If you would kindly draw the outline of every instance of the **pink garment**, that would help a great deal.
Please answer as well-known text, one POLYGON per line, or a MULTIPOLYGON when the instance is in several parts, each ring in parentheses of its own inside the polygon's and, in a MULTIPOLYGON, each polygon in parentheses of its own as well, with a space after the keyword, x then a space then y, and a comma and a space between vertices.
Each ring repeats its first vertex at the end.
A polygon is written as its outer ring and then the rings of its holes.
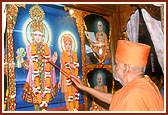
MULTIPOLYGON (((31 55, 32 57, 31 52, 31 45, 28 45, 26 49, 27 53, 27 58, 29 65, 29 69, 27 77, 26 82, 28 82, 31 87, 35 84, 34 83, 32 76, 34 67, 33 69, 33 63, 30 63, 31 55)), ((51 80, 52 86, 55 86, 56 84, 56 79, 55 68, 53 68, 50 72, 51 76, 51 80)), ((51 54, 50 52, 50 56, 51 58, 51 54)))
MULTIPOLYGON (((34 85, 33 70, 34 70, 33 66, 33 62, 31 62, 31 55, 32 57, 31 49, 31 45, 30 45, 26 47, 27 55, 27 60, 29 65, 29 69, 28 72, 26 82, 23 89, 24 89, 23 98, 23 99, 29 103, 34 103, 34 104, 36 103, 37 105, 38 101, 34 91, 34 85)), ((57 91, 56 78, 55 69, 54 67, 50 70, 51 80, 50 78, 51 82, 50 80, 51 85, 50 83, 51 89, 50 94, 50 98, 49 102, 50 101, 55 98, 57 91)), ((44 99, 45 101, 46 94, 45 96, 47 89, 46 91, 45 73, 45 69, 46 69, 44 66, 44 70, 39 74, 41 75, 40 78, 41 82, 40 80, 40 95, 43 101, 44 99)), ((45 60, 43 65, 45 66, 45 60)))

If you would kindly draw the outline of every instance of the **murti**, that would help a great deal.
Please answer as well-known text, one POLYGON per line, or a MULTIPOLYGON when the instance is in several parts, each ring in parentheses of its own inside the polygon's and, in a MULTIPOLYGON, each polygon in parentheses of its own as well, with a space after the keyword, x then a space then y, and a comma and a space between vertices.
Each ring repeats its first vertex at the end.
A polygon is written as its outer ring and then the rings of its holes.
MULTIPOLYGON (((50 56, 50 53, 49 48, 47 43, 45 43, 37 44, 33 42, 31 45, 31 58, 33 69, 33 75, 32 79, 34 80, 34 85, 32 88, 35 96, 39 105, 42 110, 46 110, 50 99, 51 91, 51 72, 50 74, 51 67, 50 63, 46 60, 49 60, 50 56), (45 58, 44 60, 42 57, 43 55, 45 58)), ((35 32, 38 31, 44 34, 43 22, 42 22, 44 17, 44 13, 42 9, 37 5, 34 5, 30 10, 30 16, 32 19, 31 32, 35 32)), ((34 39, 33 36, 32 38, 34 39)))
MULTIPOLYGON (((69 111, 78 111, 79 107, 79 93, 77 89, 72 85, 72 82, 70 78, 70 75, 78 76, 78 72, 79 64, 77 61, 77 56, 76 52, 72 51, 69 56, 67 51, 65 52, 64 50, 63 56, 64 54, 63 59, 64 57, 63 62, 60 63, 64 64, 64 68, 65 66, 64 71, 67 73, 66 78, 66 82, 68 97, 68 101, 66 106, 68 106, 69 111), (73 68, 69 65, 73 64, 73 68)), ((64 36, 64 45, 66 41, 71 41, 71 45, 72 43, 71 38, 67 37, 64 36)))

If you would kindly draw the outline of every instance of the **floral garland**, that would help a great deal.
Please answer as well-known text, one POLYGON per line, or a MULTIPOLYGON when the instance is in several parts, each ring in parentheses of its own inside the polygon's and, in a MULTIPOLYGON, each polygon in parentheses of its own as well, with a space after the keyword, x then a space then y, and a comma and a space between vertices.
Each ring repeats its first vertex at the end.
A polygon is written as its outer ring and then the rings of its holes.
POLYGON ((39 55, 38 55, 36 51, 37 51, 36 46, 37 45, 33 44, 31 46, 32 54, 31 59, 33 63, 33 78, 34 82, 33 91, 41 108, 44 109, 46 109, 48 105, 50 97, 51 88, 51 84, 50 79, 51 79, 50 70, 50 63, 46 60, 49 60, 49 49, 47 44, 44 44, 42 55, 46 56, 45 57, 44 61, 45 63, 45 68, 44 72, 45 70, 45 75, 44 79, 45 81, 44 86, 45 84, 44 90, 45 91, 41 92, 42 88, 41 90, 40 83, 40 74, 41 68, 39 67, 38 60, 39 55), (45 100, 43 99, 45 96, 45 100))

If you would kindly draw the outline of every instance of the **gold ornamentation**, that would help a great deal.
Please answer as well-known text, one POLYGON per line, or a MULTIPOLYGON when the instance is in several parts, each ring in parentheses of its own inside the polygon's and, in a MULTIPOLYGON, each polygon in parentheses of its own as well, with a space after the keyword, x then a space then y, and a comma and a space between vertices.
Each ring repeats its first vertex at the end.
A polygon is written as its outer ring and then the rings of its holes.
POLYGON ((6 10, 7 26, 7 35, 5 36, 7 40, 7 63, 8 75, 7 73, 8 79, 8 88, 6 89, 10 90, 8 92, 9 97, 8 98, 8 107, 7 107, 9 111, 15 111, 16 107, 16 101, 15 103, 16 97, 16 89, 15 76, 14 63, 14 59, 13 42, 13 30, 17 20, 18 12, 18 7, 24 7, 25 9, 25 5, 23 4, 17 5, 19 4, 6 4, 6 10))
POLYGON ((30 18, 32 19, 31 30, 31 32, 38 31, 39 31, 43 33, 44 30, 42 21, 43 21, 45 14, 42 8, 37 4, 36 4, 32 6, 29 11, 30 18))
POLYGON ((44 12, 42 8, 37 4, 36 4, 30 8, 29 13, 30 16, 33 21, 36 21, 37 20, 41 22, 42 21, 43 21, 45 13, 44 12))

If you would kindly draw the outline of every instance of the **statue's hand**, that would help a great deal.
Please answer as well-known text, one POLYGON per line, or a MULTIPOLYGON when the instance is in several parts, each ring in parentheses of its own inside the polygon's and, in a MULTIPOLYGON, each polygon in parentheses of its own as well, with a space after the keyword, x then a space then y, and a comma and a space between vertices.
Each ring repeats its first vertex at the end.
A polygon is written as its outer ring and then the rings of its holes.
POLYGON ((58 57, 57 51, 56 53, 55 51, 52 57, 52 62, 54 62, 55 63, 58 57))
POLYGON ((58 82, 58 88, 61 88, 61 82, 58 82))

